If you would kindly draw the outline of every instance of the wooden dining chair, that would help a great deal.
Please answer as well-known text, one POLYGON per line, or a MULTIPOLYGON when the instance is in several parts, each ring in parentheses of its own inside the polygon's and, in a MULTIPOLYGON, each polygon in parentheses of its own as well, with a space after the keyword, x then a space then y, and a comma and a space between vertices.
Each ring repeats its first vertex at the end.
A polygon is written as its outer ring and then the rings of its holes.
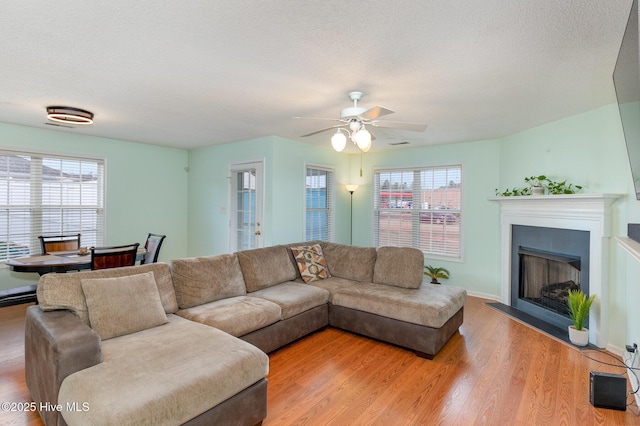
POLYGON ((39 236, 38 238, 41 244, 42 254, 43 255, 53 252, 59 251, 63 251, 78 250, 80 247, 81 233, 71 235, 49 236, 39 236))
POLYGON ((91 247, 91 270, 95 270, 120 267, 129 266, 133 266, 135 263, 139 243, 129 244, 129 245, 105 247, 91 247))
POLYGON ((139 264, 156 263, 157 261, 161 245, 166 237, 166 235, 164 235, 149 233, 145 243, 146 252, 144 257, 139 264))

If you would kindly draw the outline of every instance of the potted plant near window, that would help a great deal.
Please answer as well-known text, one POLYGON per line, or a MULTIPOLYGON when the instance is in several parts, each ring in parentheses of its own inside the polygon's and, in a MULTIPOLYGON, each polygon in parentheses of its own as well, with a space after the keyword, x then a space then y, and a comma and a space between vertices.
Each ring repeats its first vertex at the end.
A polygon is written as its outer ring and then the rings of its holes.
POLYGON ((446 268, 442 267, 434 267, 430 265, 425 266, 426 272, 425 270, 424 275, 431 277, 431 284, 440 284, 438 278, 444 279, 448 279, 450 274, 446 268))
POLYGON ((574 325, 569 326, 569 339, 574 345, 581 346, 586 346, 588 343, 588 330, 585 326, 586 320, 589 314, 590 308, 595 298, 595 294, 588 297, 580 290, 570 290, 568 294, 568 303, 569 315, 574 325))

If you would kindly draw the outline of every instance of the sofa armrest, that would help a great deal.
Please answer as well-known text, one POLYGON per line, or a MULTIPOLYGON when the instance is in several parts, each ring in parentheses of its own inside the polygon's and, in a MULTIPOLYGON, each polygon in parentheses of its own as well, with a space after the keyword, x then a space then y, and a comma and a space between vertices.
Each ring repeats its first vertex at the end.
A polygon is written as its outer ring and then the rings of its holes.
MULTIPOLYGON (((27 309, 25 328, 25 369, 26 383, 32 398, 39 405, 43 403, 57 404, 59 388, 63 380, 71 374, 102 362, 101 341, 97 333, 85 324, 76 316, 69 311, 64 310, 44 312, 37 306, 32 306, 27 309)), ((45 424, 50 425, 58 425, 58 414, 54 409, 39 412, 45 424)))

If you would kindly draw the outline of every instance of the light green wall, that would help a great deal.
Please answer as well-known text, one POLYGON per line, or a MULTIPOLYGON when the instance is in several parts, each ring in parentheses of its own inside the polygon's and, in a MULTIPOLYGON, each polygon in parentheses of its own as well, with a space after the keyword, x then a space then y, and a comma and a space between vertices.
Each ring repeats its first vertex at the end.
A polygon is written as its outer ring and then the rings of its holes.
MULTIPOLYGON (((188 163, 187 151, 183 150, 88 136, 59 131, 4 124, 0 123, 0 148, 30 150, 57 154, 82 155, 106 159, 106 245, 115 245, 136 242, 144 243, 148 232, 167 234, 161 250, 159 260, 164 261, 187 255, 187 174, 184 169, 188 163)), ((38 279, 37 274, 14 273, 5 268, 0 268, 0 290, 35 284, 38 279)))
MULTIPOLYGON (((260 139, 213 146, 192 150, 189 155, 190 170, 189 175, 189 256, 198 256, 224 253, 228 252, 229 218, 228 172, 230 164, 259 160, 264 160, 264 176, 265 180, 263 238, 266 246, 303 240, 305 171, 305 163, 334 167, 337 184, 343 184, 348 170, 348 156, 341 155, 328 148, 308 145, 276 137, 266 137, 260 139)), ((347 191, 340 191, 340 185, 337 189, 337 203, 336 222, 338 241, 343 242, 348 229, 348 207, 345 202, 347 191)))

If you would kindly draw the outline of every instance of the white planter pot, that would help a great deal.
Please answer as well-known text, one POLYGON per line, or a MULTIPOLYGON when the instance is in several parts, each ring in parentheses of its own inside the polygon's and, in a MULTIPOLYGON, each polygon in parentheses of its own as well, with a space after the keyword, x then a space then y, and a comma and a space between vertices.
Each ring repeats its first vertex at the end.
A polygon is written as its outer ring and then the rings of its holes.
POLYGON ((574 345, 579 346, 584 346, 588 345, 589 341, 589 336, 588 329, 584 328, 581 330, 576 330, 574 326, 568 326, 569 335, 569 339, 574 345))
POLYGON ((545 189, 544 187, 538 187, 534 186, 533 188, 532 186, 532 195, 544 195, 545 189))

